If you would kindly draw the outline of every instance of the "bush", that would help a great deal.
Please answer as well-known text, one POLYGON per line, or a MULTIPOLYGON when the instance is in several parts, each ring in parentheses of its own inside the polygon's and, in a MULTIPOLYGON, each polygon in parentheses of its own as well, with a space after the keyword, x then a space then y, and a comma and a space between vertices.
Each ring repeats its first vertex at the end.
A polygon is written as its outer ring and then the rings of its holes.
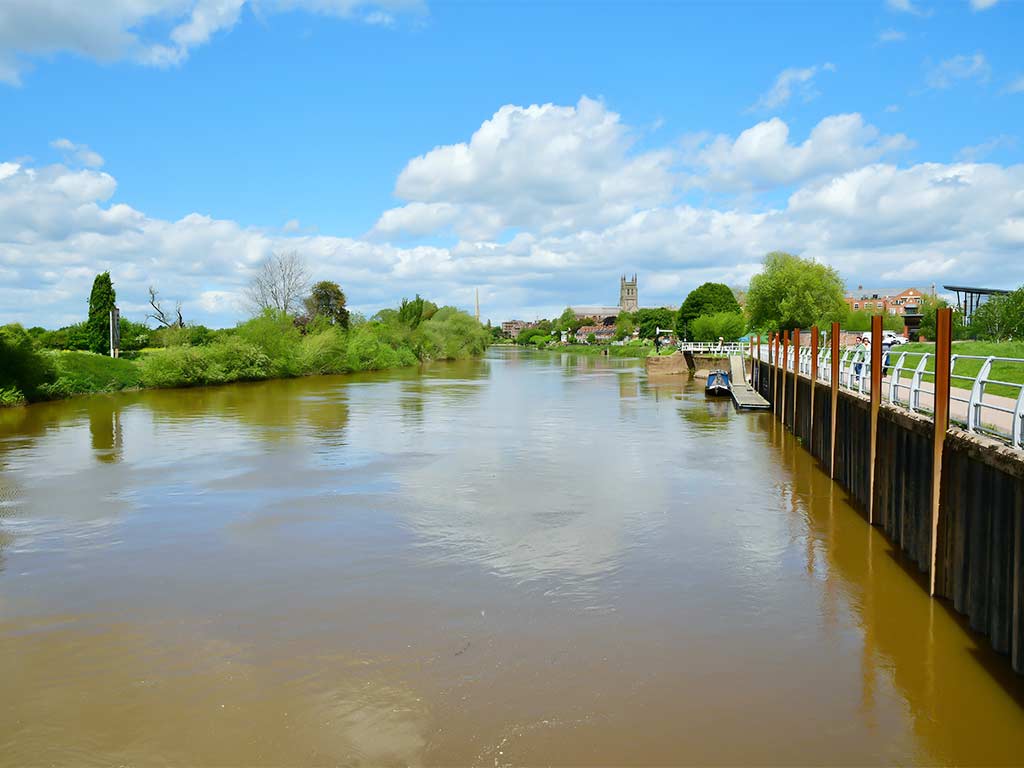
POLYGON ((735 341, 745 332, 746 322, 742 314, 731 312, 720 312, 709 315, 703 315, 693 320, 690 324, 690 329, 694 340, 700 342, 715 342, 721 337, 728 341, 735 341))
POLYGON ((345 333, 338 326, 330 326, 318 333, 311 333, 303 337, 300 344, 298 359, 299 367, 304 374, 324 374, 345 372, 346 368, 346 358, 348 346, 348 341, 345 333))
POLYGON ((256 317, 239 325, 236 330, 238 337, 260 349, 270 360, 274 376, 282 377, 295 376, 302 372, 298 361, 301 332, 295 327, 291 317, 283 312, 268 309, 256 317))
POLYGON ((32 339, 21 325, 13 324, 0 327, 0 401, 5 405, 15 404, 29 400, 39 399, 44 396, 43 387, 56 381, 56 372, 48 354, 38 351, 32 339))
POLYGON ((156 351, 144 357, 141 363, 141 379, 143 384, 152 387, 183 387, 265 379, 274 375, 274 366, 266 353, 257 346, 237 337, 229 338, 204 347, 178 346, 156 351))
POLYGON ((389 368, 409 366, 417 363, 417 357, 408 346, 402 346, 397 349, 387 342, 391 333, 385 324, 372 322, 357 327, 349 337, 346 353, 346 370, 353 371, 379 370, 389 368))

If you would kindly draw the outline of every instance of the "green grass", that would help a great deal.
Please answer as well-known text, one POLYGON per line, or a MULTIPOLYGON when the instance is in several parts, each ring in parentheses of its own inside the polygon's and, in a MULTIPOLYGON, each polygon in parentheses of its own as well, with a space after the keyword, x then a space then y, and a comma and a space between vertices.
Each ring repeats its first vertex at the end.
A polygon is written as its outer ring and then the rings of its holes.
POLYGON ((46 386, 49 396, 57 398, 78 394, 119 391, 141 386, 141 374, 140 367, 135 361, 110 358, 109 356, 79 351, 51 353, 57 372, 57 381, 46 386))
MULTIPOLYGON (((1001 357, 1024 358, 1024 342, 993 342, 960 341, 952 343, 953 356, 1001 357)), ((1015 383, 1024 384, 1024 363, 994 362, 988 378, 1015 383)), ((891 348, 890 354, 890 368, 896 364, 901 353, 934 353, 935 345, 931 343, 910 343, 891 348)), ((953 374, 973 377, 979 373, 984 361, 979 359, 960 359, 955 362, 953 374)), ((1019 392, 1018 388, 991 384, 986 386, 986 393, 1011 397, 1016 397, 1019 392)), ((903 368, 900 379, 910 379, 920 358, 916 355, 908 355, 903 368)), ((968 389, 972 383, 963 379, 953 378, 951 386, 963 389, 968 389)), ((926 368, 928 372, 934 372, 934 356, 927 361, 926 368)), ((924 380, 928 382, 934 382, 933 376, 925 375, 924 380)))

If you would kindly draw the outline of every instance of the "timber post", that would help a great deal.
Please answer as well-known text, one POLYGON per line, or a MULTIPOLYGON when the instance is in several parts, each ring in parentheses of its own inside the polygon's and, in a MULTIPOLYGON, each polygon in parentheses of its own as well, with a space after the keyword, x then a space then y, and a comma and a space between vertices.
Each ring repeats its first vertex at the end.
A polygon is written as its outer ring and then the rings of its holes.
POLYGON ((817 365, 819 346, 819 331, 817 325, 812 325, 811 330, 811 356, 810 379, 810 405, 809 428, 809 443, 812 447, 813 454, 814 438, 814 426, 816 383, 818 370, 817 365))
POLYGON ((796 328, 793 332, 793 360, 794 364, 793 375, 793 386, 792 397, 793 401, 792 412, 792 428, 794 435, 799 436, 797 419, 798 415, 798 410, 797 406, 798 398, 798 379, 800 366, 799 362, 801 343, 801 328, 796 328))
POLYGON ((779 362, 780 335, 777 331, 774 336, 773 374, 772 403, 773 413, 779 413, 779 362))
POLYGON ((785 425, 786 387, 786 375, 788 368, 789 332, 783 330, 782 339, 782 356, 781 379, 781 406, 779 412, 779 417, 784 427, 785 425))
POLYGON ((944 442, 949 423, 951 356, 952 310, 948 308, 937 309, 934 388, 933 458, 932 469, 931 510, 930 587, 930 595, 934 597, 936 593, 938 562, 939 516, 940 508, 941 478, 944 442))
POLYGON ((871 320, 870 373, 870 436, 868 501, 869 511, 869 523, 875 525, 875 489, 878 425, 880 409, 882 384, 882 347, 881 343, 883 326, 883 319, 881 315, 872 315, 871 320))
POLYGON ((831 439, 830 454, 830 478, 835 478, 837 424, 840 378, 840 322, 832 322, 830 340, 831 358, 830 362, 831 408, 831 424, 830 435, 831 439))

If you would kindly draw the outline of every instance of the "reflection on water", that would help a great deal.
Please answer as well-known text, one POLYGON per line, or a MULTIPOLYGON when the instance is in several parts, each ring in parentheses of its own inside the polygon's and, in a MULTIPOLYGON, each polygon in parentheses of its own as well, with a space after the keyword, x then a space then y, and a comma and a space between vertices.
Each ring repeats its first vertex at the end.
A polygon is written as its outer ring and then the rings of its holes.
POLYGON ((6 691, 0 710, 0 763, 266 765, 295 764, 738 764, 1018 763, 1024 747, 1024 692, 1018 679, 941 604, 929 600, 916 575, 768 414, 736 414, 728 403, 705 401, 701 384, 677 376, 647 377, 637 361, 495 349, 483 360, 404 371, 90 398, 0 412, 0 675, 6 691))

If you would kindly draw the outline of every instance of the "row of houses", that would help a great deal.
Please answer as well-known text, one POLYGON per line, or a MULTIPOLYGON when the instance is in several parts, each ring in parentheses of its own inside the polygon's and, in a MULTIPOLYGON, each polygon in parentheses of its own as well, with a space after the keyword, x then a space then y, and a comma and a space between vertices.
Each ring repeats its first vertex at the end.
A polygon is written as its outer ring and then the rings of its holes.
POLYGON ((869 290, 859 285, 855 291, 848 291, 845 298, 846 303, 851 311, 866 311, 872 314, 886 314, 894 316, 911 315, 918 314, 924 297, 932 294, 917 288, 907 288, 898 292, 891 290, 869 290))

